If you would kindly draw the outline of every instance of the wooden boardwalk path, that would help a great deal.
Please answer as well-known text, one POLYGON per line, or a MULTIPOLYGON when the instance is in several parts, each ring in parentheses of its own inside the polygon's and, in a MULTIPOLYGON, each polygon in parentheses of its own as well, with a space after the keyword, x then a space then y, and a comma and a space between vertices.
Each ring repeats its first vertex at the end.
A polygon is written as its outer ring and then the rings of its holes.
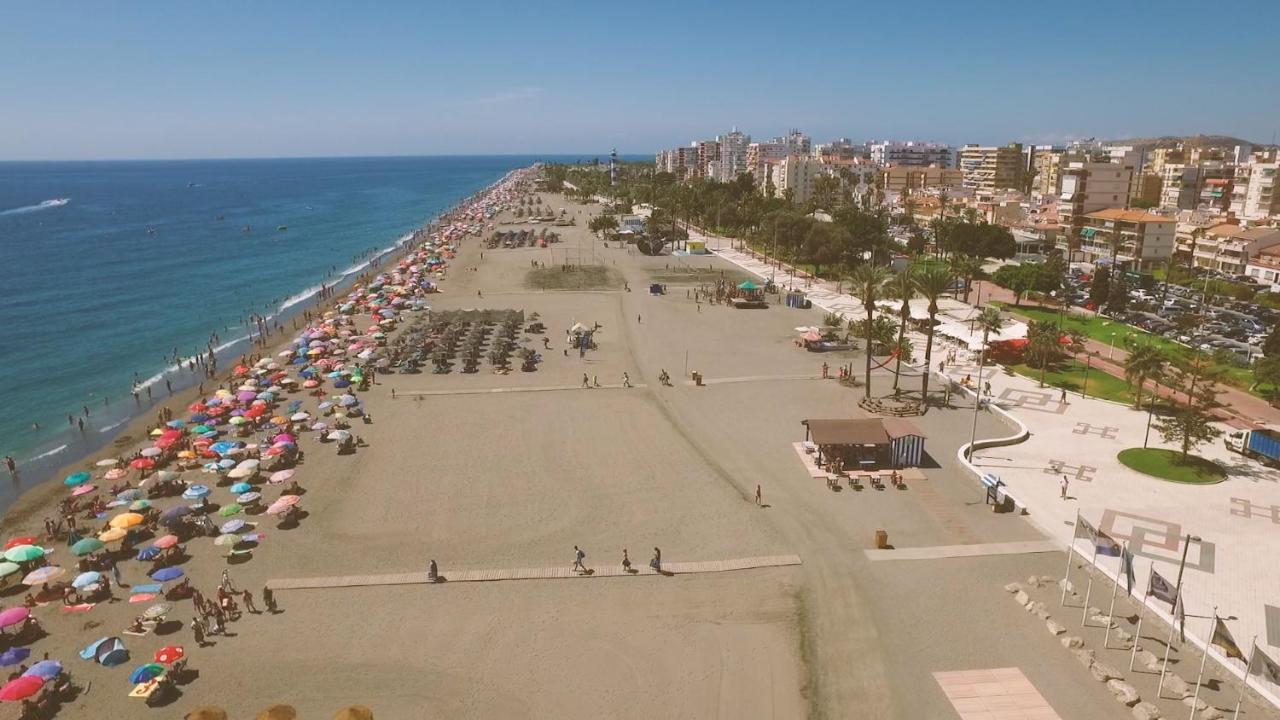
MULTIPOLYGON (((636 563, 628 573, 619 565, 593 567, 588 563, 591 574, 579 574, 567 566, 511 569, 441 570, 442 583, 545 579, 579 579, 608 577, 655 576, 659 574, 642 561, 636 563)), ((313 589, 386 585, 429 584, 427 572, 416 572, 322 577, 270 579, 266 585, 274 590, 313 589)), ((784 555, 705 561, 663 563, 663 575, 675 575, 725 572, 760 568, 793 566, 802 564, 798 555, 784 555)))

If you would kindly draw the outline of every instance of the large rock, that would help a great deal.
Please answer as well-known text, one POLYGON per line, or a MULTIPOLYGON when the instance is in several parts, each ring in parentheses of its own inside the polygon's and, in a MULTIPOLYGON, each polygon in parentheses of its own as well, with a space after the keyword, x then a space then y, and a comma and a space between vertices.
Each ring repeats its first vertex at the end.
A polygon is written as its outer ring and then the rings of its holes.
POLYGON ((1049 632, 1054 635, 1060 635, 1066 633, 1066 628, 1055 621, 1051 619, 1046 621, 1046 626, 1049 632))
POLYGON ((1135 664, 1140 665, 1150 671, 1158 671, 1162 663, 1162 659, 1149 651, 1140 649, 1136 654, 1135 659, 1135 664))
POLYGON ((1138 703, 1132 708, 1132 716, 1138 720, 1158 720, 1162 717, 1158 707, 1149 702, 1143 701, 1138 703))
POLYGON ((1095 655, 1094 650, 1082 648, 1073 651, 1073 654, 1082 665, 1087 668, 1091 667, 1095 661, 1095 655))
POLYGON ((1039 576, 1031 575, 1027 580, 1027 584, 1034 588, 1038 588, 1042 587, 1043 582, 1039 576))
POLYGON ((1125 705, 1132 706, 1141 700, 1139 693, 1133 686, 1119 679, 1112 679, 1107 681, 1107 687, 1115 696, 1118 701, 1125 705))
POLYGON ((1094 679, 1100 682, 1106 682, 1112 679, 1122 679, 1122 675, 1115 669, 1110 666, 1095 661, 1090 667, 1090 672, 1094 679))
POLYGON ((1119 627, 1109 617, 1099 613, 1097 614, 1091 614, 1089 618, 1089 623, 1094 626, 1105 628, 1109 626, 1113 629, 1119 627))
POLYGON ((1132 640, 1134 636, 1122 629, 1116 629, 1111 635, 1121 643, 1126 643, 1132 640))
POLYGON ((1059 588, 1064 589, 1068 595, 1072 595, 1076 592, 1073 583, 1065 578, 1058 581, 1059 588))
POLYGON ((1226 716, 1224 712, 1218 708, 1213 706, 1209 706, 1197 714, 1197 720, 1223 720, 1226 716))
POLYGON ((1060 641, 1065 648, 1072 650, 1083 648, 1084 642, 1080 636, 1070 636, 1066 637, 1062 637, 1060 641))
POLYGON ((1044 602, 1036 601, 1030 601, 1025 607, 1026 611, 1039 617, 1047 620, 1050 615, 1044 602))
POLYGON ((1030 602, 1030 598, 1026 592, 1022 590, 1018 590, 1014 595, 1014 598, 1017 603, 1024 606, 1030 602))
POLYGON ((1008 584, 1004 586, 1004 591, 1011 593, 1016 593, 1022 591, 1023 587, 1018 583, 1014 582, 1008 584))
POLYGON ((1175 673, 1169 673, 1166 677, 1163 687, 1171 692, 1175 698, 1186 698, 1194 694, 1187 682, 1175 673))
POLYGON ((1189 707, 1194 707, 1197 711, 1197 716, 1200 716, 1200 713, 1208 708, 1208 704, 1204 700, 1197 698, 1193 694, 1182 699, 1183 704, 1189 707))

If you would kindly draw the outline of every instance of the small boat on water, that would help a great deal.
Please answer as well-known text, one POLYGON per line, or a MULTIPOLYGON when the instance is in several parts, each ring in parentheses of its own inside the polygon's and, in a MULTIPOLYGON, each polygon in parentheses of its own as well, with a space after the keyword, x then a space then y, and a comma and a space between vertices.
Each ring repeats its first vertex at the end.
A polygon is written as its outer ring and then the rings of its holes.
POLYGON ((149 227, 145 230, 148 235, 153 235, 157 234, 158 230, 154 227, 149 227))
POLYGON ((277 231, 285 231, 289 228, 285 225, 281 225, 277 226, 277 231))
POLYGON ((217 215, 215 219, 217 220, 221 220, 225 219, 225 215, 221 213, 217 215))
POLYGON ((245 225, 242 229, 242 233, 247 233, 251 232, 251 226, 249 225, 245 225))

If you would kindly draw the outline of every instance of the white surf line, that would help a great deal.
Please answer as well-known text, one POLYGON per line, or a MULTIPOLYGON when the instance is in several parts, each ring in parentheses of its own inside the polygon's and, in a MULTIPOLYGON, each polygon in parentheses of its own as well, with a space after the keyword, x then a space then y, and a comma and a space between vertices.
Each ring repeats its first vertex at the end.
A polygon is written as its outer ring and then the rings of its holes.
POLYGON ((581 574, 566 566, 515 569, 441 570, 442 582, 431 583, 426 572, 418 572, 325 577, 270 579, 266 585, 274 590, 295 589, 317 589, 385 585, 426 584, 444 585, 457 582, 482 582, 507 580, 554 579, 588 579, 592 578, 700 574, 802 565, 799 555, 782 555, 693 562, 663 562, 661 574, 643 563, 636 563, 629 572, 618 565, 593 567, 588 574, 581 574))

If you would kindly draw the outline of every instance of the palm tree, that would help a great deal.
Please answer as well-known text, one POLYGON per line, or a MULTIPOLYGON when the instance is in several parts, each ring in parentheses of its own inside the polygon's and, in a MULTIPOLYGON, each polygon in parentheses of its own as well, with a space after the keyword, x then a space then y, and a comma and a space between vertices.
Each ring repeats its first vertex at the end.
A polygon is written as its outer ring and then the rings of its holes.
POLYGON ((949 270, 936 266, 932 266, 916 275, 916 285, 915 290, 929 302, 928 309, 929 320, 925 353, 925 370, 923 374, 922 391, 922 400, 926 411, 931 363, 931 355, 935 330, 936 316, 939 311, 938 299, 946 293, 953 281, 954 277, 949 270))
POLYGON ((895 348, 896 355, 894 373, 894 394, 898 395, 902 358, 902 351, 907 325, 910 318, 910 307, 909 302, 915 294, 917 272, 909 265, 905 270, 891 277, 887 283, 886 289, 890 296, 901 301, 899 313, 900 320, 895 348))
POLYGON ((1047 366, 1056 358, 1061 349, 1060 339, 1061 331, 1055 322, 1032 320, 1028 326, 1028 334, 1027 357, 1040 369, 1039 384, 1043 389, 1047 366))
POLYGON ((955 276, 964 280, 963 289, 966 299, 971 289, 972 281, 978 274, 981 270, 981 260, 975 257, 967 255, 956 255, 951 257, 949 261, 950 271, 955 276))
POLYGON ((989 307, 982 309, 976 320, 977 326, 981 328, 983 333, 983 339, 979 355, 980 361, 977 378, 978 385, 975 386, 975 405, 973 421, 971 431, 971 438, 968 448, 967 456, 971 461, 976 439, 976 430, 978 415, 978 409, 982 406, 981 395, 987 345, 991 332, 998 332, 1002 323, 1001 315, 998 309, 989 307))
POLYGON ((864 397, 870 399, 870 383, 872 344, 872 329, 876 307, 875 303, 881 296, 883 289, 889 278, 889 273, 886 268, 866 263, 855 269, 849 281, 851 293, 861 299, 867 317, 865 339, 865 382, 864 397))
MULTIPOLYGON (((1157 385, 1163 377, 1164 369, 1169 358, 1163 349, 1151 343, 1142 343, 1131 348, 1129 355, 1125 362, 1124 368, 1126 381, 1137 388, 1135 393, 1134 408, 1139 410, 1141 406, 1141 397, 1146 380, 1155 378, 1157 385)), ((1152 404, 1155 398, 1153 393, 1152 404)))

